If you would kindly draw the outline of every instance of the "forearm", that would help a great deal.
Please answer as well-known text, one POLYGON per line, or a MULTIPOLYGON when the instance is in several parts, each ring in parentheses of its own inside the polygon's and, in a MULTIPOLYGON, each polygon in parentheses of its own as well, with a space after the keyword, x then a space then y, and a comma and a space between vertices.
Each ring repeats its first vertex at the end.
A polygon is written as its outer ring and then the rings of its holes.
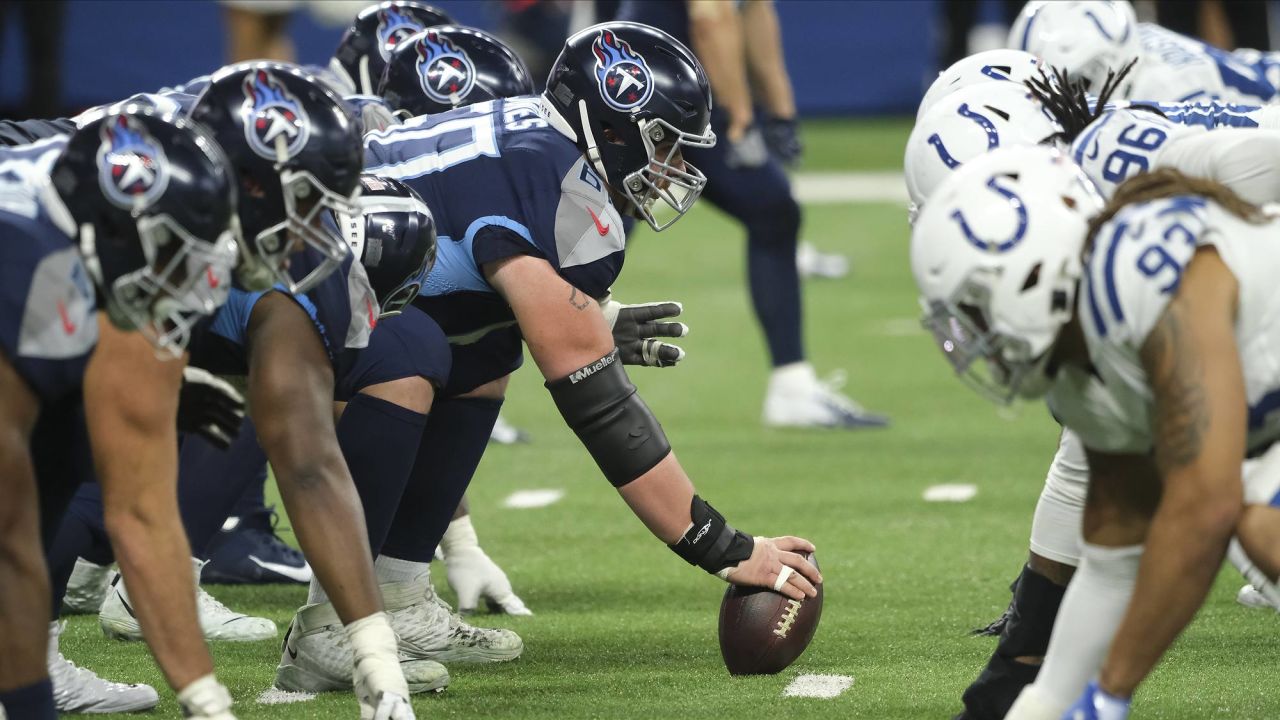
POLYGON ((136 497, 132 502, 120 503, 117 498, 106 499, 105 524, 121 572, 128 583, 130 600, 150 649, 171 687, 181 689, 196 679, 213 672, 213 663, 200 633, 195 598, 195 582, 189 545, 178 512, 176 498, 170 493, 152 493, 150 497, 136 497))
POLYGON ((742 18, 747 64, 757 95, 758 100, 770 116, 781 118, 793 118, 796 113, 793 91, 786 69, 782 46, 780 26, 772 0, 751 0, 743 5, 742 18))
POLYGON ((1175 497, 1166 497, 1152 522, 1132 601, 1116 635, 1100 675, 1101 686, 1107 692, 1120 697, 1130 697, 1175 639, 1190 622, 1207 595, 1224 557, 1234 522, 1221 521, 1205 512, 1204 505, 1195 500, 1183 501, 1175 497))
POLYGON ((633 481, 618 488, 619 493, 634 513, 654 535, 668 545, 676 543, 688 530, 691 522, 690 507, 695 492, 692 484, 673 453, 669 453, 656 466, 633 481))
POLYGON ((689 4, 691 42, 693 51, 700 61, 711 85, 716 104, 726 110, 732 125, 745 129, 752 119, 752 101, 746 72, 744 47, 740 18, 731 3, 714 0, 696 0, 689 4))

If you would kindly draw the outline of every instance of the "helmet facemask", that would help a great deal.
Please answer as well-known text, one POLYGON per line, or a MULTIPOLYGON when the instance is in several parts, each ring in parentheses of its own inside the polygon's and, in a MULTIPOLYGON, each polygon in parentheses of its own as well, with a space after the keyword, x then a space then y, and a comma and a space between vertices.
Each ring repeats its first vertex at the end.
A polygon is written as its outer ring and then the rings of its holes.
POLYGON ((344 214, 358 213, 354 199, 360 194, 358 188, 349 196, 343 196, 329 189, 309 172, 286 168, 279 171, 285 214, 282 221, 264 228, 252 240, 252 250, 262 262, 274 272, 277 281, 292 293, 302 293, 312 288, 342 264, 349 254, 349 248, 342 238, 326 227, 323 221, 326 211, 344 214), (295 281, 288 271, 287 257, 304 246, 312 248, 321 255, 322 261, 301 280, 295 281))
POLYGON ((625 176, 621 190, 639 218, 644 220, 657 232, 670 226, 691 209, 706 185, 706 176, 694 166, 683 159, 682 147, 697 147, 708 148, 714 146, 716 137, 709 127, 700 135, 683 132, 663 119, 639 119, 638 126, 649 164, 625 176))
POLYGON ((135 224, 145 263, 143 267, 120 275, 108 284, 104 282, 96 247, 94 226, 83 224, 80 231, 82 257, 93 258, 87 265, 100 286, 104 286, 108 314, 117 327, 137 330, 153 344, 161 358, 176 358, 182 355, 190 339, 192 329, 201 317, 213 314, 227 298, 231 283, 231 273, 237 258, 237 246, 234 234, 226 229, 211 243, 198 238, 168 214, 139 217, 135 224))

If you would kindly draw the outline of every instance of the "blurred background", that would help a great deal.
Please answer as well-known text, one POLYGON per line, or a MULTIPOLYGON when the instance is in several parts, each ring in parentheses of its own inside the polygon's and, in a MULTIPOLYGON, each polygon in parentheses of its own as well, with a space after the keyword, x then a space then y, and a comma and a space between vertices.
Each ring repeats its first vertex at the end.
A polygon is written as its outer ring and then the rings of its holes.
MULTIPOLYGON (((11 118, 60 116, 209 73, 228 61, 266 57, 318 64, 326 63, 345 25, 367 3, 361 0, 113 0, 0 1, 0 116, 11 118)), ((846 0, 782 0, 776 4, 784 33, 784 46, 800 113, 807 117, 912 114, 924 89, 939 69, 966 54, 1003 45, 1007 24, 1023 3, 1016 0, 918 0, 860 1, 846 0)), ((517 47, 538 78, 569 31, 612 16, 618 0, 441 0, 435 3, 462 23, 494 31, 517 47)), ((1140 17, 1223 47, 1272 48, 1274 3, 1263 0, 1151 0, 1136 3, 1140 17)))

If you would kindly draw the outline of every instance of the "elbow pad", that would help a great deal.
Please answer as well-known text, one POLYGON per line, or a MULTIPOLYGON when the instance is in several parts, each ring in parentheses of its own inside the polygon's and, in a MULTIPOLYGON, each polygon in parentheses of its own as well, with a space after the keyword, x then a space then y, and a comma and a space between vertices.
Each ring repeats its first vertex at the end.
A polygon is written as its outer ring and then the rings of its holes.
POLYGON ((626 374, 616 348, 607 355, 557 380, 547 382, 546 386, 563 418, 584 445, 610 483, 616 487, 622 487, 656 466, 670 452, 671 447, 659 423, 640 397, 626 374))

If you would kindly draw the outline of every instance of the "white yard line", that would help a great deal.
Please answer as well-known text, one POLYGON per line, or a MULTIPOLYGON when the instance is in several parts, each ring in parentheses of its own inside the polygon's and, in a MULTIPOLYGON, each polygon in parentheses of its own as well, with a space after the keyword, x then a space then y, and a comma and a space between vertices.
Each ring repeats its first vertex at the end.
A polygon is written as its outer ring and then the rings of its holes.
POLYGON ((526 509, 544 507, 555 503, 564 497, 565 491, 561 489, 537 489, 533 490, 522 490, 514 492, 503 501, 503 505, 509 508, 526 509))
POLYGON ((854 677, 842 675, 810 674, 804 674, 796 677, 783 691, 783 697, 819 698, 828 699, 836 698, 850 688, 854 683, 854 677))
POLYGON ((927 502, 944 502, 961 503, 966 502, 974 498, 978 491, 976 485, 968 484, 939 484, 927 488, 923 494, 923 499, 927 502))
POLYGON ((875 172, 804 172, 795 174, 792 178, 797 200, 810 204, 865 202, 892 203, 905 206, 909 201, 902 173, 894 171, 879 171, 875 172))

